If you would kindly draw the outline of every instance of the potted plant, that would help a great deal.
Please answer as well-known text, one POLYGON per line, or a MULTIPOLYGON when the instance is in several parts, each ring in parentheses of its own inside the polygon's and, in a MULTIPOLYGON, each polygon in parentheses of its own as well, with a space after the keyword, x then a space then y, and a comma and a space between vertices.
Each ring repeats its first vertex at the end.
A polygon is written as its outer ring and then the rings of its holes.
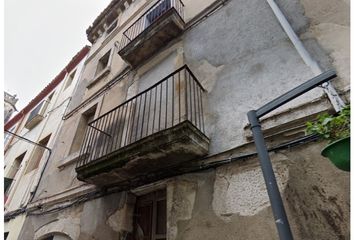
POLYGON ((321 155, 330 159, 333 164, 338 168, 345 171, 350 171, 350 105, 346 105, 337 115, 330 115, 327 113, 323 114, 318 117, 317 121, 313 122, 307 122, 306 134, 315 134, 319 135, 323 139, 329 140, 329 144, 322 150, 321 155))

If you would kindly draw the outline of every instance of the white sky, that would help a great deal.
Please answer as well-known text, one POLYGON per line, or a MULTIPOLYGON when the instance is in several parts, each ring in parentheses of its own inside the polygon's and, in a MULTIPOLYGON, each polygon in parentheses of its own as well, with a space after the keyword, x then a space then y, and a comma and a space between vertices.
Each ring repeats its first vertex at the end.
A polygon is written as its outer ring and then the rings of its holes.
POLYGON ((4 33, 4 51, 5 55, 4 60, 4 90, 12 94, 17 94, 19 100, 16 106, 19 111, 46 86, 69 62, 74 55, 86 45, 90 45, 86 37, 86 29, 92 24, 95 19, 109 4, 110 0, 59 0, 55 1, 49 0, 5 0, 4 9, 5 14, 4 33))

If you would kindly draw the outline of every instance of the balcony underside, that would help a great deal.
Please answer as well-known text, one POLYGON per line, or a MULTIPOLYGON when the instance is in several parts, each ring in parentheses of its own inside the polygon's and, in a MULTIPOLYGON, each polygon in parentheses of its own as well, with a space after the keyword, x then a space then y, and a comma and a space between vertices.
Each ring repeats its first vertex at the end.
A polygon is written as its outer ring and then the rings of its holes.
POLYGON ((184 30, 185 24, 183 20, 174 8, 172 8, 161 16, 153 23, 148 27, 140 34, 135 38, 126 46, 119 51, 119 54, 122 58, 124 60, 133 66, 136 66, 143 61, 147 59, 153 55, 157 51, 179 35, 184 30))
POLYGON ((41 115, 34 115, 36 116, 32 117, 32 119, 26 122, 25 126, 27 129, 31 129, 35 127, 38 123, 42 121, 44 117, 41 115))
POLYGON ((179 124, 151 135, 98 159, 83 166, 76 168, 79 180, 94 184, 100 186, 104 186, 115 185, 128 180, 131 180, 137 177, 153 173, 160 170, 167 169, 174 165, 204 156, 208 153, 209 143, 209 139, 189 121, 185 121, 179 124))

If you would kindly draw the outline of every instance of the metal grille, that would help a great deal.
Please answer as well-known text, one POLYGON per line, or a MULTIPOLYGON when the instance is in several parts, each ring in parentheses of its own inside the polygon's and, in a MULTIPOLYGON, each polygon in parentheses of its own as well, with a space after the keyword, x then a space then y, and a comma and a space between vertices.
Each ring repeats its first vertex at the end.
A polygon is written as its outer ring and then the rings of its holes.
POLYGON ((80 156, 77 167, 79 167, 101 158, 121 148, 162 130, 167 129, 187 120, 204 133, 203 103, 202 99, 202 95, 205 90, 187 66, 185 65, 172 73, 149 88, 121 104, 110 111, 89 123, 80 152, 80 156))
POLYGON ((184 18, 184 3, 180 0, 159 0, 150 8, 123 33, 122 39, 119 47, 119 51, 126 46, 137 37, 146 29, 153 23, 169 10, 175 10, 182 19, 184 18))

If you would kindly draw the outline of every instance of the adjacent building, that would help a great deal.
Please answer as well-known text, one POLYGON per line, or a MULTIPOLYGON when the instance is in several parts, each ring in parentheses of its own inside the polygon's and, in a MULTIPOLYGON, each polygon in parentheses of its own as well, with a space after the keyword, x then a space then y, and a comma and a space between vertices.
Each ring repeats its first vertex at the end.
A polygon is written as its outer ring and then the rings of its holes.
MULTIPOLYGON (((349 1, 297 1, 231 0, 113 0, 87 30, 87 38, 93 44, 85 60, 81 75, 55 139, 50 138, 51 155, 30 202, 26 205, 26 215, 17 213, 18 205, 9 209, 5 217, 8 226, 21 216, 22 228, 17 239, 133 239, 166 240, 231 239, 278 239, 277 231, 246 115, 249 110, 255 109, 317 75, 323 70, 336 69, 338 76, 328 87, 315 89, 262 118, 262 125, 271 156, 278 183, 295 239, 349 239, 349 174, 337 169, 319 154, 325 142, 304 137, 305 123, 325 111, 334 112, 338 102, 349 103, 349 1)), ((8 159, 15 159, 22 153, 17 152, 8 159)))
POLYGON ((56 147, 54 144, 59 133, 63 122, 62 117, 65 113, 68 104, 78 81, 89 47, 86 46, 75 55, 67 66, 27 105, 16 115, 9 121, 5 125, 5 133, 8 137, 8 141, 5 144, 4 168, 5 198, 5 215, 10 217, 5 219, 5 239, 20 239, 19 234, 23 225, 26 215, 26 207, 36 194, 39 182, 43 180, 42 175, 50 160, 52 149, 56 147), (11 216, 11 212, 16 214, 11 216))
POLYGON ((17 111, 16 107, 15 106, 18 100, 18 98, 16 98, 16 95, 12 95, 6 92, 4 92, 4 123, 6 123, 10 118, 15 111, 17 111))

